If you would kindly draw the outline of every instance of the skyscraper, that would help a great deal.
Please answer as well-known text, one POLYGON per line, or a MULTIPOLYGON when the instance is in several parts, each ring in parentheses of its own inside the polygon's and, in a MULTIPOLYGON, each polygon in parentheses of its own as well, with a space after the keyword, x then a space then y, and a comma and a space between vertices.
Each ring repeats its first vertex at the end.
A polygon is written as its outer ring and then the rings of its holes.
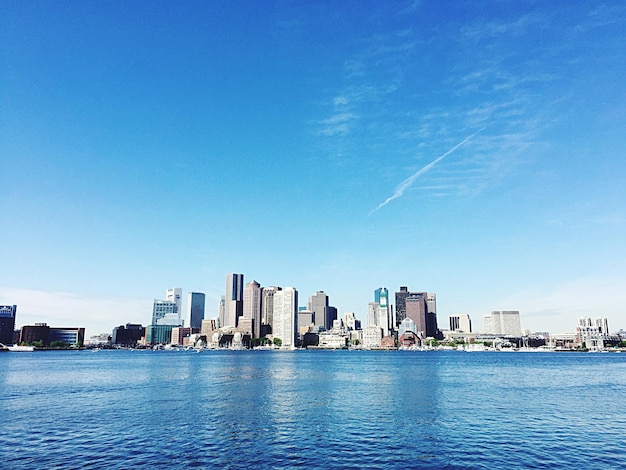
POLYGON ((395 293, 395 305, 396 313, 395 318, 397 327, 405 317, 406 319, 406 298, 409 294, 407 286, 401 286, 399 291, 395 293))
POLYGON ((261 338, 273 332, 274 312, 274 295, 282 289, 281 287, 272 286, 270 287, 263 288, 262 292, 261 313, 261 338))
POLYGON ((389 302, 389 294, 387 288, 382 287, 375 290, 375 302, 377 305, 377 322, 376 324, 382 328, 384 336, 388 336, 393 328, 392 315, 391 306, 389 302))
POLYGON ((182 288, 172 288, 167 290, 165 300, 175 302, 176 306, 176 313, 182 316, 182 288))
POLYGON ((333 328, 334 321, 337 320, 337 308, 329 305, 324 308, 324 314, 325 318, 324 323, 326 326, 327 324, 326 329, 329 330, 333 328))
POLYGON ((317 291, 314 295, 310 296, 308 300, 308 310, 314 312, 315 324, 317 327, 321 326, 327 329, 332 328, 332 323, 328 325, 326 315, 327 314, 326 309, 329 305, 329 299, 327 295, 322 291, 317 291))
POLYGON ((7 306, 0 306, 0 343, 7 345, 13 344, 13 340, 15 324, 17 305, 9 305, 7 306))
POLYGON ((287 287, 282 290, 275 292, 273 298, 273 332, 274 338, 279 338, 282 342, 282 347, 295 348, 297 344, 298 327, 297 322, 298 294, 297 290, 292 287, 287 287))
POLYGON ((195 329, 199 331, 201 328, 205 310, 205 294, 196 292, 188 292, 187 312, 185 325, 190 328, 195 329))
POLYGON ((426 338, 428 336, 427 327, 427 310, 426 293, 419 293, 411 292, 404 298, 405 308, 405 318, 410 318, 415 324, 416 329, 415 333, 422 338, 426 338))
POLYGON ((259 283, 253 280, 246 285, 243 292, 243 318, 251 319, 252 321, 253 336, 256 338, 261 338, 261 313, 262 289, 259 283))
POLYGON ((233 327, 237 326, 238 317, 243 314, 243 288, 244 274, 239 274, 230 273, 226 275, 226 290, 225 297, 224 320, 221 326, 226 327, 228 326, 233 327))
POLYGON ((418 330, 416 333, 424 338, 427 337, 441 337, 437 324, 436 307, 436 294, 423 292, 409 292, 407 286, 401 286, 399 292, 396 292, 396 325, 399 325, 405 318, 410 317, 415 323, 418 330), (411 317, 409 314, 409 307, 407 303, 411 299, 411 317))

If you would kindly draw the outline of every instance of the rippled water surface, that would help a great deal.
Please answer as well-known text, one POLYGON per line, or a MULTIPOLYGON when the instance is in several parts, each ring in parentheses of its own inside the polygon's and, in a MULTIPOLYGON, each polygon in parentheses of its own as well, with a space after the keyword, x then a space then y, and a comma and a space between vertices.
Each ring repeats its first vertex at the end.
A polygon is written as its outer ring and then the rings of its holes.
POLYGON ((353 351, 238 352, 132 351, 0 353, 0 468, 293 468, 626 468, 626 354, 544 353, 377 352, 353 351))

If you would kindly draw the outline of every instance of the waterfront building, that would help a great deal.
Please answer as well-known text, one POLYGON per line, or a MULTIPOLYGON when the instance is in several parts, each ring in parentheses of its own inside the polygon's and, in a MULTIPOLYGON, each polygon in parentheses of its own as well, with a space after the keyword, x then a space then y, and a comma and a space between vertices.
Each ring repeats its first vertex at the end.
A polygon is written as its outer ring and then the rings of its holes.
POLYGON ((105 347, 110 346, 112 337, 107 333, 101 333, 97 335, 90 336, 88 340, 85 340, 85 344, 92 346, 105 347))
POLYGON ((459 314, 457 315, 453 315, 449 317, 450 331, 459 332, 470 333, 472 332, 471 321, 469 314, 459 314))
POLYGON ((182 346, 188 344, 188 339, 191 334, 193 329, 189 327, 173 327, 171 334, 170 344, 182 346), (187 341, 184 339, 187 338, 187 341))
POLYGON ((242 315, 239 319, 238 324, 236 331, 247 335, 251 337, 253 337, 253 323, 254 323, 252 318, 246 318, 242 315))
POLYGON ((398 335, 400 336, 404 334, 408 331, 416 334, 417 332, 417 328, 415 322, 410 318, 405 318, 400 324, 398 330, 398 335))
POLYGON ((381 347, 381 343, 383 336, 382 328, 378 326, 371 326, 363 329, 363 334, 362 343, 364 349, 377 349, 381 347))
POLYGON ((216 318, 212 319, 207 319, 202 321, 200 333, 201 335, 206 337, 208 341, 212 336, 219 328, 219 320, 216 318))
POLYGON ((521 328, 519 311, 493 311, 484 317, 484 333, 493 335, 510 336, 517 337, 521 336, 521 328))
POLYGON ((146 336, 145 338, 146 344, 151 346, 159 344, 168 344, 171 342, 172 334, 172 330, 177 327, 174 325, 160 324, 146 326, 146 336))
POLYGON ((320 332, 318 336, 318 347, 328 349, 343 349, 347 348, 349 336, 345 332, 340 329, 328 331, 320 332))
POLYGON ((4 306, 0 306, 0 343, 7 345, 12 345, 14 342, 14 335, 17 305, 6 305, 4 306))
POLYGON ((282 346, 286 348, 295 348, 297 344, 298 327, 297 322, 298 294, 297 290, 292 287, 287 287, 274 293, 273 300, 273 334, 274 338, 279 338, 282 342, 282 346))
POLYGON ((236 327, 238 319, 243 313, 243 289, 244 275, 241 274, 230 273, 226 275, 226 288, 224 310, 224 317, 219 319, 222 327, 236 327))
POLYGON ((205 310, 205 294, 197 292, 189 292, 188 297, 186 319, 185 325, 190 328, 199 331, 201 328, 205 310))
POLYGON ((84 344, 85 329, 78 327, 51 327, 44 323, 36 323, 32 325, 23 326, 20 331, 20 344, 25 343, 31 343, 40 342, 45 346, 50 346, 51 343, 64 343, 71 346, 82 347, 84 344))
POLYGON ((591 350, 603 350, 605 346, 605 343, 609 338, 608 319, 601 317, 595 318, 580 318, 577 320, 576 335, 576 339, 577 343, 591 350))
POLYGON ((248 283, 247 283, 243 291, 243 318, 248 319, 252 321, 252 329, 249 333, 255 338, 261 338, 261 314, 262 292, 263 290, 258 282, 254 280, 248 283))
POLYGON ((61 342, 70 345, 81 347, 84 345, 85 328, 65 327, 51 327, 49 337, 50 343, 61 342))
POLYGON ((409 348, 420 347, 422 344, 421 338, 416 334, 417 330, 416 325, 412 319, 407 317, 400 324, 398 330, 398 342, 401 348, 409 348))
POLYGON ((111 344, 129 347, 134 347, 145 335, 145 329, 142 325, 128 323, 124 326, 115 327, 112 332, 111 339, 111 344))

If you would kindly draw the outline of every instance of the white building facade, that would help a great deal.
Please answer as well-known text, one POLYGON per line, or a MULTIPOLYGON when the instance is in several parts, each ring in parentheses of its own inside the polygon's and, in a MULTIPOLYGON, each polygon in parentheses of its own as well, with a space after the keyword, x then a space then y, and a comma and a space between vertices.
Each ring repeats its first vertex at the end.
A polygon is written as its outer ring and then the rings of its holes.
POLYGON ((491 314, 485 315, 484 320, 484 332, 488 334, 517 337, 521 336, 521 327, 519 311, 492 311, 491 314))
POLYGON ((287 348, 295 348, 297 345, 298 328, 297 321, 298 293, 296 289, 292 287, 286 287, 283 289, 275 292, 273 296, 273 334, 274 338, 279 338, 282 342, 282 347, 287 348))

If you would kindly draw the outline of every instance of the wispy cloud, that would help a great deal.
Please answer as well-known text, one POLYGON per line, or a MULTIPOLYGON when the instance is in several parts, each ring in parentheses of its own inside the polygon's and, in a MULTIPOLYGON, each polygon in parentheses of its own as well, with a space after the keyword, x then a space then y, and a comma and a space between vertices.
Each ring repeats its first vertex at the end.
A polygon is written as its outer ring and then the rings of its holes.
POLYGON ((351 122, 358 118, 354 113, 345 112, 341 112, 321 121, 322 127, 319 132, 321 135, 328 136, 332 136, 340 134, 347 134, 350 130, 351 122))
POLYGON ((511 36, 525 34, 531 29, 537 27, 547 27, 547 16, 539 12, 532 12, 517 19, 511 22, 496 21, 482 22, 478 22, 461 28, 461 33, 469 39, 479 40, 496 36, 505 35, 511 36))
POLYGON ((407 178, 398 185, 394 191, 394 193, 370 212, 370 216, 374 212, 383 207, 393 200, 403 196, 406 190, 410 188, 420 176, 426 173, 434 166, 475 136, 484 130, 483 128, 464 139, 455 146, 407 178))

